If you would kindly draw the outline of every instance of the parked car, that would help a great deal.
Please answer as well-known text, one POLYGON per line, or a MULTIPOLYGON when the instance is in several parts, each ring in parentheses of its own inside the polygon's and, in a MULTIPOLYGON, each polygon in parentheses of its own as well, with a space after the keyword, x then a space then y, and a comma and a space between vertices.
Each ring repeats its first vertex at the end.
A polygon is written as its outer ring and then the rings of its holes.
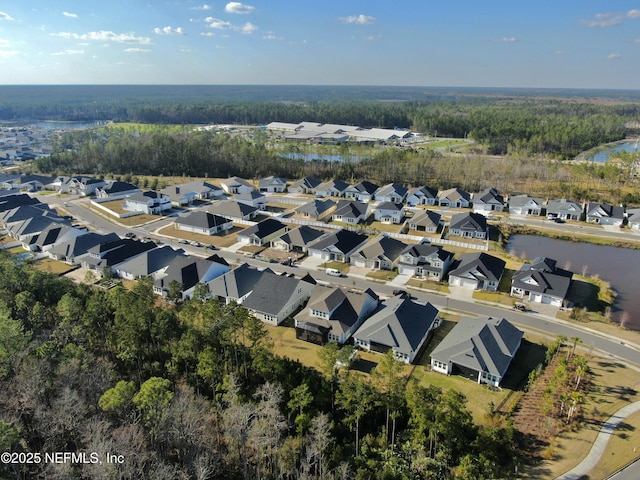
POLYGON ((189 244, 189 242, 188 241, 184 239, 181 239, 177 242, 180 244, 189 244))
POLYGON ((337 269, 331 268, 327 268, 325 271, 326 274, 331 276, 342 277, 343 275, 341 271, 337 269))
POLYGON ((521 303, 516 303, 513 305, 513 309, 516 310, 520 311, 525 312, 527 311, 527 307, 525 304, 521 303))
POLYGON ((136 237, 135 233, 131 232, 127 232, 124 236, 127 238, 131 238, 131 239, 136 237))

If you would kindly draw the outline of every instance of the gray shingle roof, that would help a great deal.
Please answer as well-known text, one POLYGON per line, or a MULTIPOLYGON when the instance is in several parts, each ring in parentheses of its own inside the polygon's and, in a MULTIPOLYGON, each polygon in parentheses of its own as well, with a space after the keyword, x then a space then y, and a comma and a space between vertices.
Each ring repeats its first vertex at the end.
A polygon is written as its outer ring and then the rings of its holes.
POLYGON ((459 230, 467 232, 487 232, 487 224, 486 217, 480 214, 472 212, 462 212, 464 213, 453 214, 449 227, 450 230, 459 230))
POLYGON ((281 240, 289 245, 300 247, 305 247, 317 240, 324 235, 327 235, 327 232, 307 226, 300 226, 288 232, 280 237, 281 240))
POLYGON ((232 299, 239 299, 243 297, 253 290, 256 284, 265 272, 274 273, 268 269, 261 271, 254 267, 244 263, 236 268, 212 280, 208 284, 210 293, 215 296, 232 299))
POLYGON ((430 210, 425 210, 418 213, 407 222, 412 225, 421 226, 427 228, 437 228, 440 223, 442 216, 438 213, 434 211, 430 210))
POLYGON ((178 224, 191 226, 199 228, 210 229, 214 227, 220 226, 230 222, 228 218, 204 211, 192 211, 185 216, 176 218, 175 223, 178 224))
POLYGON ((561 298, 565 298, 571 283, 572 273, 562 269, 556 268, 556 261, 545 257, 537 257, 532 264, 525 264, 519 271, 515 273, 512 279, 512 287, 518 288, 539 293, 543 293, 561 298))
POLYGON ((396 296, 383 302, 377 309, 354 334, 354 338, 367 340, 391 347, 399 352, 409 354, 416 351, 425 336, 430 331, 439 312, 431 303, 419 304, 403 296, 396 296))
POLYGON ((313 249, 321 250, 333 246, 339 251, 345 254, 351 251, 368 239, 367 235, 360 234, 346 230, 340 230, 331 234, 330 234, 325 238, 320 240, 312 246, 313 249))
POLYGON ((305 281, 291 276, 279 275, 272 272, 268 272, 263 274, 251 293, 244 302, 243 306, 250 310, 272 315, 277 315, 289 301, 299 287, 299 283, 305 281))
POLYGON ((282 229, 287 228, 287 226, 279 221, 272 218, 268 218, 246 229, 238 235, 245 237, 250 237, 250 236, 262 239, 277 232, 282 229))
POLYGON ((394 261, 398 258, 407 245, 401 241, 390 237, 381 235, 377 237, 372 241, 367 244, 355 254, 369 260, 376 258, 385 258, 394 261))
POLYGON ((506 262, 501 259, 482 252, 462 254, 460 263, 456 269, 451 271, 449 275, 452 276, 460 276, 476 270, 490 281, 498 282, 502 276, 506 262))
POLYGON ((449 362, 478 371, 483 371, 503 378, 512 360, 512 355, 519 346, 523 333, 505 319, 495 319, 490 317, 486 319, 478 319, 465 317, 455 326, 431 354, 432 358, 444 362, 449 362))
POLYGON ((207 207, 209 211, 227 218, 242 218, 257 211, 259 208, 231 200, 222 200, 224 201, 215 202, 211 207, 207 207))

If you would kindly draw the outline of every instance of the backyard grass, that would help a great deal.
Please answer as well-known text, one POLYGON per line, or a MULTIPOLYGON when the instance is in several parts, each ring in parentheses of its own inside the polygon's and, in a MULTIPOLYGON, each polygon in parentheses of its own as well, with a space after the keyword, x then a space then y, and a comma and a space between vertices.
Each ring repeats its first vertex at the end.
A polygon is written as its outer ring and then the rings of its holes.
POLYGON ((449 285, 445 283, 419 279, 417 278, 411 278, 406 284, 407 286, 416 288, 436 291, 444 293, 450 293, 449 285))
POLYGON ((346 264, 341 262, 333 261, 329 261, 319 265, 319 268, 331 268, 339 270, 343 273, 348 273, 350 266, 350 264, 346 264))
POLYGON ((191 241, 197 241, 205 245, 211 244, 219 248, 228 247, 236 243, 237 241, 237 233, 245 229, 246 226, 239 227, 235 226, 231 229, 219 234, 210 236, 181 230, 179 230, 172 224, 164 227, 158 231, 159 234, 164 236, 191 241))
POLYGON ((36 269, 56 275, 64 275, 78 268, 78 266, 70 265, 63 262, 57 261, 50 258, 41 258, 43 259, 36 260, 33 264, 36 269))
POLYGON ((381 270, 375 270, 366 274, 366 278, 378 281, 390 281, 394 279, 398 275, 397 271, 381 270))

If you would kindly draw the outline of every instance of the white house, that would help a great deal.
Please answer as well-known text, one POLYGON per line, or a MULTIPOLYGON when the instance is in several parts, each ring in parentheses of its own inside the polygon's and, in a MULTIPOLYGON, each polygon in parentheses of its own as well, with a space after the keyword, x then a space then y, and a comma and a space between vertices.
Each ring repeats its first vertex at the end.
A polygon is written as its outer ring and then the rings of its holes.
POLYGON ((404 218, 404 209, 402 204, 386 201, 377 205, 374 210, 374 217, 376 221, 379 221, 384 224, 401 224, 404 218))

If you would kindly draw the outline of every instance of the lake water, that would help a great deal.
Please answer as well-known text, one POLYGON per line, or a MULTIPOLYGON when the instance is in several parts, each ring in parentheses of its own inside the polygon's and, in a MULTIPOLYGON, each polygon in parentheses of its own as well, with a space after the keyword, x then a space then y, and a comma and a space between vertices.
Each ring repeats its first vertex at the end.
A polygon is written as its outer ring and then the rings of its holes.
POLYGON ((29 127, 47 130, 73 130, 90 128, 100 126, 106 124, 106 121, 75 122, 53 121, 41 121, 37 122, 34 122, 27 125, 29 127))
POLYGON ((640 284, 637 279, 640 271, 640 250, 638 250, 553 239, 548 237, 527 235, 512 235, 507 246, 507 251, 512 254, 532 260, 536 257, 545 256, 557 260, 558 266, 580 274, 586 271, 587 275, 597 275, 602 279, 608 282, 618 295, 613 310, 613 319, 618 322, 625 317, 625 327, 635 330, 640 330, 640 284))
POLYGON ((601 151, 592 156, 588 160, 593 162, 602 163, 606 162, 611 154, 617 152, 635 152, 639 148, 637 142, 624 142, 626 143, 619 144, 601 151))

